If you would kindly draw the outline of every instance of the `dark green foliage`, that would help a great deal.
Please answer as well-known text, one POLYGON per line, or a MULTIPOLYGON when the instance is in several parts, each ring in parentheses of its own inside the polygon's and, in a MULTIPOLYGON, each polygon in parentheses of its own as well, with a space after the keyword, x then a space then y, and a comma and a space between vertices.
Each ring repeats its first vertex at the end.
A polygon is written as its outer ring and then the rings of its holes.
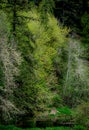
POLYGON ((45 129, 48 130, 71 130, 71 128, 65 127, 56 127, 50 128, 51 127, 45 129))
POLYGON ((39 128, 31 128, 29 129, 29 128, 25 130, 42 130, 39 128))
POLYGON ((84 102, 82 104, 78 105, 76 109, 75 108, 75 112, 74 117, 77 124, 82 125, 88 128, 89 126, 89 103, 87 102, 88 103, 84 102))
POLYGON ((18 128, 14 126, 0 126, 0 130, 23 130, 20 128, 18 128))
POLYGON ((52 120, 47 120, 43 121, 39 121, 37 122, 37 126, 43 128, 49 127, 53 127, 53 125, 54 125, 52 120))
POLYGON ((76 125, 75 127, 74 125, 74 130, 86 130, 86 128, 82 126, 78 125, 76 125))
MULTIPOLYGON (((39 129, 41 128, 28 128, 24 129, 18 128, 14 126, 0 126, 0 130, 73 130, 71 128, 65 127, 48 127, 44 129, 45 128, 39 129)), ((82 129, 78 129, 79 130, 84 130, 82 129)), ((76 129, 74 129, 74 130, 78 130, 76 129)))
POLYGON ((88 22, 89 18, 89 14, 87 13, 86 13, 82 16, 81 20, 82 32, 81 31, 83 45, 85 46, 85 50, 86 52, 84 56, 86 60, 89 60, 89 36, 88 38, 89 32, 89 23, 88 22))
POLYGON ((86 13, 82 16, 81 21, 81 25, 83 29, 82 34, 84 38, 83 38, 85 45, 87 43, 88 45, 89 40, 88 36, 89 32, 89 23, 88 22, 89 18, 89 14, 86 13))
POLYGON ((55 13, 56 17, 57 17, 61 20, 59 21, 66 25, 71 26, 74 28, 76 27, 77 24, 79 27, 80 17, 82 14, 82 1, 80 0, 76 1, 74 0, 70 1, 72 0, 56 0, 56 4, 55 13))
POLYGON ((1 76, 0 81, 0 89, 4 87, 4 81, 3 83, 4 79, 4 75, 2 67, 3 67, 2 63, 0 61, 0 78, 1 76))
MULTIPOLYGON (((54 124, 59 125, 64 123, 64 125, 68 123, 72 126, 76 124, 82 125, 88 128, 89 126, 89 100, 88 102, 89 94, 89 66, 88 68, 89 60, 89 0, 77 0, 79 1, 71 0, 20 0, 1 0, 0 3, 0 114, 0 124, 15 124, 19 126, 28 127, 29 130, 29 126, 32 130, 40 130, 39 128, 31 128, 31 127, 36 127, 38 120, 41 124, 38 126, 47 127, 51 126, 54 128, 44 128, 47 130, 72 130, 74 128, 61 127, 53 127, 54 124), (66 26, 71 27, 73 31, 70 32, 70 39, 68 34, 69 30, 65 27, 63 28, 62 24, 66 26), (53 16, 56 15, 57 19, 53 16), (82 44, 80 43, 82 40, 82 44)), ((0 126, 0 129, 13 130, 21 130, 13 126, 0 126)), ((86 130, 81 126, 75 126, 74 130, 86 130)))
POLYGON ((53 88, 55 90, 56 90, 57 84, 57 79, 55 74, 54 65, 53 67, 54 58, 56 57, 57 53, 57 48, 60 46, 62 46, 66 38, 65 39, 66 32, 67 34, 67 29, 60 29, 62 28, 58 26, 58 22, 57 21, 52 15, 48 15, 48 29, 46 29, 43 23, 40 23, 40 18, 39 13, 36 9, 32 9, 31 11, 23 13, 24 16, 30 15, 33 19, 30 19, 27 23, 29 30, 30 33, 28 33, 29 39, 30 42, 28 43, 22 42, 19 46, 22 52, 22 54, 24 58, 24 60, 20 68, 21 72, 20 77, 17 78, 17 82, 19 87, 18 90, 20 91, 16 92, 15 91, 17 99, 16 100, 17 105, 19 108, 19 104, 23 98, 23 102, 20 107, 23 111, 25 111, 27 117, 27 113, 28 114, 32 117, 36 116, 37 119, 45 110, 47 110, 49 105, 52 104, 52 99, 54 96, 53 88), (29 48, 30 44, 34 47, 33 51, 29 48), (60 35, 61 39, 59 37, 60 35), (40 27, 40 31, 39 29, 40 27), (52 42, 53 40, 53 44, 52 42), (53 91, 53 95, 52 93, 53 91), (18 99, 19 97, 19 101, 18 99))
POLYGON ((41 20, 43 23, 44 21, 44 25, 48 20, 48 15, 47 17, 48 13, 52 13, 53 11, 53 9, 55 5, 54 4, 54 0, 49 0, 51 1, 47 0, 42 0, 40 3, 39 10, 41 13, 40 12, 41 20))
POLYGON ((78 125, 74 126, 74 128, 64 127, 53 127, 39 128, 28 128, 24 129, 18 128, 14 126, 0 126, 0 130, 87 130, 82 126, 78 126, 80 125, 76 126, 78 125))

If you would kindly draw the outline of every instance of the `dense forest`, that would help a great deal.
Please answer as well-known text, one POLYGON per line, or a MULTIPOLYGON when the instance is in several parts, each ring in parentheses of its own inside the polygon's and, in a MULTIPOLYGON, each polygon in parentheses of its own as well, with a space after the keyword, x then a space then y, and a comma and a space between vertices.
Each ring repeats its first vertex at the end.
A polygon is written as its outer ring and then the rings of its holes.
POLYGON ((28 128, 33 128, 33 129, 42 130, 39 128, 44 128, 48 130, 89 130, 89 20, 89 0, 25 0, 0 0, 0 130, 20 130, 28 128), (45 128, 50 127, 52 128, 45 128))

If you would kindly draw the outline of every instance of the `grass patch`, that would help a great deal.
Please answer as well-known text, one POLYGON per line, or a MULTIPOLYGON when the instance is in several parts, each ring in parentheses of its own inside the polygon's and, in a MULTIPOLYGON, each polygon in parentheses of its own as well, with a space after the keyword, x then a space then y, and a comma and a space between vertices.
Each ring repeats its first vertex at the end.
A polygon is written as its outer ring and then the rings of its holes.
POLYGON ((65 127, 53 127, 39 128, 25 128, 27 129, 18 128, 14 126, 0 126, 0 130, 87 130, 82 127, 78 126, 77 126, 73 128, 65 127))
POLYGON ((73 130, 71 128, 65 127, 55 127, 51 128, 49 127, 44 130, 73 130))

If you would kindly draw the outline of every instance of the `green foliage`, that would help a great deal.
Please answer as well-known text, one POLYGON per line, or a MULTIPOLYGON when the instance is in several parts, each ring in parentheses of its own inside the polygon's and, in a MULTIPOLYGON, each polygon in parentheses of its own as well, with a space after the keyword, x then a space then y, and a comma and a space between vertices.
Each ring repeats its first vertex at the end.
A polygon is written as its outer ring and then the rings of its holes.
POLYGON ((36 122, 39 123, 37 125, 42 128, 51 127, 53 127, 53 123, 51 119, 53 118, 49 119, 48 119, 44 121, 40 121, 36 122))
POLYGON ((54 97, 54 93, 50 90, 58 88, 57 87, 57 78, 55 73, 54 62, 55 57, 57 56, 58 50, 62 45, 63 47, 66 40, 66 37, 65 37, 68 32, 66 28, 62 28, 58 25, 58 21, 52 15, 48 15, 48 21, 47 28, 45 28, 44 24, 40 22, 40 16, 37 10, 35 9, 30 10, 32 11, 22 13, 21 15, 28 16, 32 17, 31 18, 27 23, 29 30, 28 32, 29 36, 29 43, 24 44, 24 42, 22 42, 19 46, 21 50, 24 57, 24 61, 21 66, 21 76, 20 76, 18 81, 16 82, 20 82, 22 83, 21 86, 23 86, 19 88, 19 92, 21 93, 16 92, 17 94, 15 95, 19 95, 19 102, 16 98, 16 100, 18 107, 21 99, 22 100, 23 94, 24 96, 23 103, 20 107, 22 110, 26 107, 28 108, 28 112, 32 112, 36 117, 40 116, 41 112, 48 108, 48 104, 52 104, 52 98, 54 97), (29 47, 30 45, 34 48, 32 52, 31 51, 29 47), (34 103, 34 104, 32 103, 33 101, 34 103))
POLYGON ((86 128, 80 125, 76 125, 76 127, 75 125, 73 129, 76 130, 86 130, 86 128))
POLYGON ((56 108, 58 112, 59 116, 60 114, 71 115, 71 111, 68 107, 64 107, 62 108, 56 108))
MULTIPOLYGON (((14 126, 0 126, 0 129, 5 130, 73 130, 71 128, 65 127, 48 127, 44 129, 42 128, 43 129, 37 128, 30 128, 24 129, 18 128, 14 126)), ((79 130, 84 130, 82 129, 78 129, 79 130)), ((74 130, 78 130, 76 129, 74 129, 74 130)))
POLYGON ((3 130, 23 130, 20 128, 18 128, 14 126, 0 126, 0 129, 3 130))
POLYGON ((64 23, 63 24, 73 28, 74 30, 77 26, 79 29, 80 25, 80 18, 84 12, 83 11, 83 0, 76 1, 74 0, 70 1, 72 0, 62 0, 64 1, 60 0, 56 0, 55 4, 56 8, 54 10, 55 14, 58 19, 60 19, 60 22, 64 23))
POLYGON ((35 119, 31 119, 31 117, 29 120, 29 116, 26 120, 26 117, 24 121, 23 120, 24 124, 24 127, 29 128, 35 128, 36 126, 36 120, 35 119))
POLYGON ((3 130, 87 130, 82 126, 77 125, 75 126, 73 127, 75 128, 63 127, 46 127, 45 129, 41 128, 26 128, 24 129, 18 128, 14 126, 0 126, 0 129, 3 130))
POLYGON ((67 107, 61 107, 59 108, 55 108, 57 109, 52 111, 56 113, 54 113, 50 112, 49 115, 49 117, 51 121, 55 122, 55 125, 58 126, 60 126, 58 125, 65 123, 63 124, 70 123, 71 126, 73 122, 72 123, 73 117, 73 111, 67 107))
POLYGON ((89 18, 89 14, 85 13, 82 17, 81 20, 81 24, 83 28, 83 32, 82 32, 84 36, 88 35, 89 31, 89 23, 88 22, 89 18))
POLYGON ((89 30, 89 22, 88 24, 89 18, 89 14, 87 13, 86 13, 82 16, 81 20, 82 32, 81 31, 82 37, 83 46, 85 47, 85 52, 86 52, 84 56, 84 58, 88 60, 89 54, 89 44, 88 46, 89 40, 89 36, 88 38, 89 30))
POLYGON ((75 110, 75 116, 74 117, 77 124, 82 125, 88 128, 89 126, 89 103, 87 102, 88 103, 84 102, 82 104, 78 105, 76 109, 75 110))
POLYGON ((0 11, 0 69, 1 73, 0 78, 1 82, 0 89, 0 113, 1 111, 0 118, 1 122, 6 122, 4 121, 8 122, 9 121, 7 120, 11 120, 13 115, 15 115, 17 111, 18 111, 13 102, 13 98, 14 98, 13 94, 14 86, 15 88, 15 83, 14 79, 19 73, 18 67, 20 64, 22 60, 20 53, 17 51, 17 47, 15 46, 14 45, 15 42, 13 37, 11 33, 10 32, 11 26, 6 14, 2 11, 0 11), (9 116, 9 119, 8 118, 9 116))
POLYGON ((25 130, 42 130, 39 128, 31 128, 29 129, 29 128, 25 130))
POLYGON ((0 78, 1 76, 0 81, 0 89, 4 87, 4 76, 3 69, 2 68, 3 66, 0 60, 0 78))
POLYGON ((71 130, 71 128, 65 127, 56 127, 50 128, 51 127, 45 129, 48 130, 71 130))
POLYGON ((7 20, 7 15, 2 11, 0 9, 0 38, 1 40, 1 36, 5 35, 6 36, 8 37, 10 32, 10 24, 8 18, 7 20))
MULTIPOLYGON (((28 0, 1 0, 0 3, 0 51, 0 113, 0 122, 4 122, 4 117, 6 117, 6 124, 10 118, 13 123, 13 119, 18 124, 23 123, 20 125, 31 127, 36 127, 36 120, 42 119, 47 116, 47 118, 43 126, 53 126, 53 122, 47 120, 47 119, 58 122, 58 126, 61 123, 72 122, 72 117, 76 123, 76 124, 83 125, 86 127, 89 127, 89 103, 84 103, 78 106, 75 113, 72 113, 72 110, 69 107, 73 108, 75 107, 83 101, 88 101, 89 94, 89 69, 88 65, 89 55, 89 44, 88 46, 89 38, 89 16, 87 8, 88 8, 88 0, 85 1, 83 0, 77 2, 73 0, 74 1, 64 0, 65 1, 57 0, 48 0, 36 1, 38 6, 35 6, 34 1, 29 2, 28 0), (60 17, 60 21, 64 24, 75 28, 77 25, 82 28, 83 43, 81 47, 80 41, 73 38, 69 39, 69 42, 67 37, 69 32, 67 28, 62 26, 57 19, 53 16, 53 10, 55 10, 55 14, 58 14, 57 17, 60 17), (52 110, 53 106, 57 112, 53 114, 48 113, 49 109, 52 110), (21 54, 17 51, 17 45, 19 51, 20 49, 21 54), (59 8, 55 8, 55 2, 57 2, 56 5, 59 8), (15 111, 20 113, 16 116, 15 111), (68 107, 62 107, 65 105, 70 106, 68 107), (20 70, 20 75, 17 74, 20 70), (79 23, 81 18, 81 24, 79 23), (84 51, 82 54, 82 50, 84 51)), ((6 129, 21 130, 13 126, 1 126, 1 130, 6 129)), ((69 128, 60 127, 56 128, 46 128, 46 130, 57 130, 71 129, 69 128)), ((82 130, 85 129, 81 126, 75 126, 73 130, 82 130)), ((76 35, 72 34, 73 37, 78 37, 77 33, 76 35)), ((32 128, 38 130, 40 128, 32 128)))
POLYGON ((68 43, 68 44, 69 45, 64 48, 63 49, 60 53, 60 58, 59 58, 58 57, 56 61, 59 66, 58 67, 57 71, 59 72, 59 77, 61 72, 62 79, 59 79, 59 81, 63 86, 64 87, 60 89, 63 90, 62 95, 64 103, 65 104, 71 107, 75 107, 80 102, 83 100, 86 101, 88 96, 87 93, 89 87, 88 76, 89 76, 88 73, 89 69, 88 71, 88 67, 87 60, 85 63, 83 58, 84 52, 84 47, 80 41, 79 40, 71 39, 70 39, 68 43), (66 55, 65 57, 63 56, 66 55), (58 61, 59 60, 59 63, 58 61), (87 98, 86 96, 87 95, 87 98))
POLYGON ((42 22, 45 24, 47 23, 48 19, 48 14, 51 14, 53 11, 54 6, 55 8, 54 0, 49 0, 51 1, 47 0, 42 0, 40 3, 39 8, 41 21, 42 22))

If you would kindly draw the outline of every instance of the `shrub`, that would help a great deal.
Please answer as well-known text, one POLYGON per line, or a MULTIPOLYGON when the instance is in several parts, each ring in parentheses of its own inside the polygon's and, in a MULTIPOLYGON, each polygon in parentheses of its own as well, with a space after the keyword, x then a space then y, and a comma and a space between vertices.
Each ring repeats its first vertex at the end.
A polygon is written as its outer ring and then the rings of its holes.
POLYGON ((72 110, 67 107, 63 107, 61 108, 57 108, 57 112, 58 120, 56 121, 56 125, 60 125, 62 123, 71 122, 72 118, 72 110))
POLYGON ((89 103, 85 103, 87 102, 84 103, 83 101, 83 103, 78 106, 75 110, 76 111, 75 114, 75 118, 74 116, 76 124, 82 125, 88 128, 89 128, 89 103))
POLYGON ((65 127, 56 127, 50 128, 51 127, 45 129, 48 130, 71 130, 71 128, 65 127))
POLYGON ((31 128, 29 129, 25 129, 28 130, 42 130, 39 128, 31 128))
POLYGON ((84 127, 80 125, 76 125, 75 127, 74 125, 74 130, 86 130, 85 127, 84 127))
POLYGON ((52 127, 53 126, 53 122, 50 120, 46 120, 48 121, 41 121, 37 122, 37 127, 45 128, 46 127, 52 127))
POLYGON ((12 125, 8 125, 10 126, 0 126, 0 130, 23 130, 20 128, 18 128, 12 125))

